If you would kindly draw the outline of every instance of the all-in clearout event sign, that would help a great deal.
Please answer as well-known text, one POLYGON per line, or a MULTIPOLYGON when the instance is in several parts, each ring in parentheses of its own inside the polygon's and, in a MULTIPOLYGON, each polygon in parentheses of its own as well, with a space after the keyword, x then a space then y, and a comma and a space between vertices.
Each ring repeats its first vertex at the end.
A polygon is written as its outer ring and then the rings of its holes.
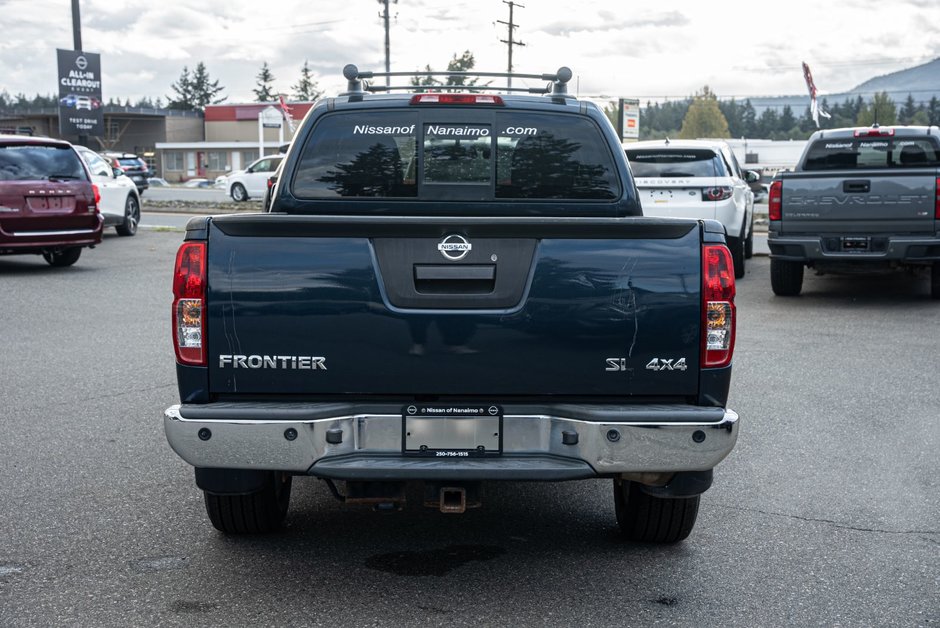
POLYGON ((78 51, 57 49, 58 64, 59 104, 59 115, 60 133, 63 138, 82 135, 97 136, 104 136, 100 58, 100 54, 78 51))

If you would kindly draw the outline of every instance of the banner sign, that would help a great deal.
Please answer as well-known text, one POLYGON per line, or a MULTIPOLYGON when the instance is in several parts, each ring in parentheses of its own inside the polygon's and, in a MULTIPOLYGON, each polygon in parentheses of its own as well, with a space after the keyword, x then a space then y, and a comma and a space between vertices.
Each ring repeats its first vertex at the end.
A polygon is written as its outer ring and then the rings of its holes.
POLYGON ((819 118, 820 115, 826 118, 831 118, 830 114, 819 106, 817 100, 817 90, 809 67, 804 61, 802 65, 804 77, 811 100, 810 110, 812 118, 818 128, 820 127, 819 118))
POLYGON ((90 136, 104 136, 104 131, 100 54, 78 51, 57 49, 58 66, 59 124, 61 137, 66 138, 83 135, 90 136))
POLYGON ((638 99, 620 99, 621 137, 624 140, 633 140, 635 141, 639 139, 639 126, 640 108, 638 99))

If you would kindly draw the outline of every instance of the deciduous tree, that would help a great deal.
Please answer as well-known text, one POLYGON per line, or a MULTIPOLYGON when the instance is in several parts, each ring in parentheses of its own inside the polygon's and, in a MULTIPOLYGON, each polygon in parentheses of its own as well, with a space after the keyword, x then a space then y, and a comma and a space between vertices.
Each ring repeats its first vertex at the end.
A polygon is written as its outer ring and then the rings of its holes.
POLYGON ((702 91, 696 94, 682 123, 679 135, 680 138, 688 139, 701 138, 729 138, 730 134, 727 121, 719 109, 716 95, 711 91, 709 87, 705 86, 702 91))

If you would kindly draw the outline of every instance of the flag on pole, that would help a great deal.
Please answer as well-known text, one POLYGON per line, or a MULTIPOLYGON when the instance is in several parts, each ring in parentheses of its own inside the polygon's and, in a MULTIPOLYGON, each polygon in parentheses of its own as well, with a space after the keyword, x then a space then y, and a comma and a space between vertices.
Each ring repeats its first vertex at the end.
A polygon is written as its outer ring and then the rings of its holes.
POLYGON ((831 118, 831 115, 820 107, 817 102, 817 90, 813 80, 809 66, 804 61, 802 65, 804 76, 811 99, 810 109, 812 118, 819 129, 819 116, 821 115, 826 118, 831 118))
POLYGON ((286 103, 283 95, 279 95, 280 108, 284 117, 288 124, 291 134, 293 135, 295 128, 294 122, 291 114, 290 107, 286 103))

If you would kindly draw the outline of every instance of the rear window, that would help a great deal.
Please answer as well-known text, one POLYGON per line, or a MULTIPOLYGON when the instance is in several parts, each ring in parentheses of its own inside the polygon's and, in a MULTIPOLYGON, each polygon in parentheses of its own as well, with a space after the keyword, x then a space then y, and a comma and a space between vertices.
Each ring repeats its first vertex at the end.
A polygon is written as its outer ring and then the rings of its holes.
POLYGON ((904 168, 935 167, 940 166, 940 157, 937 146, 931 138, 912 138, 880 137, 878 138, 823 139, 814 142, 809 149, 803 167, 804 171, 817 171, 851 169, 904 168))
POLYGON ((621 191, 612 155, 597 125, 584 117, 462 109, 446 111, 436 107, 420 111, 394 111, 329 115, 320 120, 307 141, 291 186, 298 198, 330 198, 353 197, 399 198, 546 199, 617 199, 621 191))
POLYGON ((679 149, 675 150, 657 149, 649 150, 626 150, 626 154, 634 176, 638 178, 645 177, 721 177, 728 176, 728 172, 724 162, 715 151, 707 149, 679 149))
POLYGON ((144 166, 144 164, 141 159, 134 157, 136 158, 119 158, 118 161, 122 166, 124 166, 136 168, 140 168, 144 166))
POLYGON ((33 145, 26 144, 0 145, 0 181, 16 181, 43 180, 51 178, 61 178, 87 180, 85 171, 77 154, 68 146, 33 145))

